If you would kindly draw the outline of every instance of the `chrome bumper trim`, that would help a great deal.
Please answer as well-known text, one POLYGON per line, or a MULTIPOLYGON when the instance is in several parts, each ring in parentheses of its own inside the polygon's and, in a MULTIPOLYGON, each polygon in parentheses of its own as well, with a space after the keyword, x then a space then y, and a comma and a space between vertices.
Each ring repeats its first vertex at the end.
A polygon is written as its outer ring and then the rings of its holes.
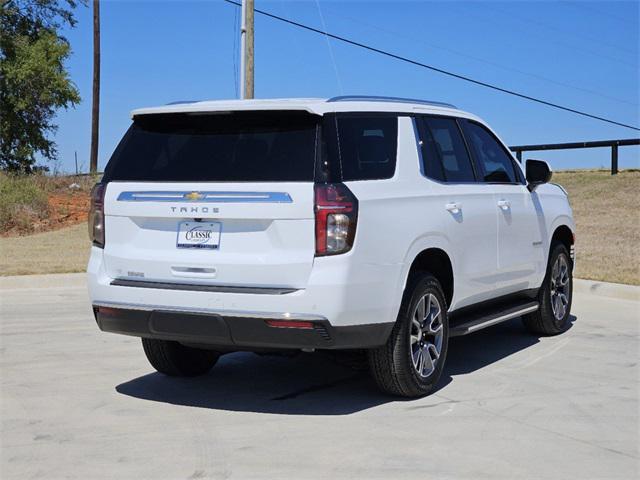
POLYGON ((207 292, 244 294, 265 295, 284 295, 297 292, 301 289, 295 288, 256 287, 243 287, 219 285, 208 285, 180 283, 162 282, 122 279, 115 279, 109 284, 113 286, 154 289, 207 292))
POLYGON ((208 314, 217 315, 225 317, 270 319, 320 321, 326 321, 327 319, 320 315, 283 312, 268 312, 252 311, 232 310, 187 308, 155 305, 134 304, 115 302, 95 301, 91 304, 95 307, 102 307, 120 309, 124 309, 148 311, 166 311, 179 313, 208 314))

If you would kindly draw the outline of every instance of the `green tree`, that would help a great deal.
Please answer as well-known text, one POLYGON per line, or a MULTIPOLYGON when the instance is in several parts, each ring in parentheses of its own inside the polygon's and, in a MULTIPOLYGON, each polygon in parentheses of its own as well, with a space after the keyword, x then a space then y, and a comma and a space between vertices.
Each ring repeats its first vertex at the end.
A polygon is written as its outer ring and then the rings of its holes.
POLYGON ((73 27, 76 23, 72 10, 77 6, 76 0, 0 0, 0 169, 21 172, 31 172, 37 155, 47 160, 55 160, 57 155, 56 143, 50 137, 58 129, 54 122, 56 109, 74 107, 81 100, 78 90, 71 80, 64 64, 71 51, 69 43, 59 32, 65 26, 73 27))

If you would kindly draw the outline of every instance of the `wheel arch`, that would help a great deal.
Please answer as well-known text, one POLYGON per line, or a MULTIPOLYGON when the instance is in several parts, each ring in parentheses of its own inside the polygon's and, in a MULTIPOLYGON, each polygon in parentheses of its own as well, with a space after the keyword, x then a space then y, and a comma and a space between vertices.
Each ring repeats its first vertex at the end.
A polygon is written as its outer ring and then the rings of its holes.
POLYGON ((552 251, 552 247, 555 242, 561 242, 566 248, 569 253, 573 271, 575 268, 575 228, 573 223, 567 222, 559 222, 554 225, 553 232, 549 240, 547 255, 547 269, 552 251))
POLYGON ((442 248, 434 246, 424 248, 415 254, 411 263, 408 268, 404 277, 403 292, 412 275, 421 271, 427 271, 436 277, 440 283, 444 293, 447 307, 451 307, 454 293, 454 270, 450 255, 442 248))
POLYGON ((556 227, 551 238, 551 245, 556 241, 563 243, 566 247, 570 251, 575 242, 575 236, 573 231, 567 224, 562 224, 556 227))

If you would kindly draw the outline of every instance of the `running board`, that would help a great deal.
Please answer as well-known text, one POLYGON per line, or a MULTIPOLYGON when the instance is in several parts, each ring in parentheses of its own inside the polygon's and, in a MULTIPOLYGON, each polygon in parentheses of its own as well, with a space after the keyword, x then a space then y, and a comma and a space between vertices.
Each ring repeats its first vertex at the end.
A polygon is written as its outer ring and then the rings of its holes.
POLYGON ((502 308, 489 311, 485 311, 478 314, 473 314, 465 318, 464 323, 452 326, 449 333, 450 337, 463 336, 514 318, 520 316, 534 312, 539 309, 539 303, 535 301, 531 301, 526 303, 521 303, 517 305, 505 308, 504 305, 502 308))

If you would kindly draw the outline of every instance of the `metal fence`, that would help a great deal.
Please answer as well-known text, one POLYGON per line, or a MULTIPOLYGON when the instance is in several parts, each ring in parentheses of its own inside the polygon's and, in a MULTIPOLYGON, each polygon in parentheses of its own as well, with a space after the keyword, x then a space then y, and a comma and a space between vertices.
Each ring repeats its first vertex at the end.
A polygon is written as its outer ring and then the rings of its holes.
POLYGON ((640 145, 640 138, 633 139, 627 139, 611 140, 584 142, 549 144, 514 146, 509 147, 516 155, 518 161, 522 162, 522 152, 529 151, 558 150, 571 149, 611 147, 611 174, 614 175, 618 173, 618 148, 624 146, 640 145))

